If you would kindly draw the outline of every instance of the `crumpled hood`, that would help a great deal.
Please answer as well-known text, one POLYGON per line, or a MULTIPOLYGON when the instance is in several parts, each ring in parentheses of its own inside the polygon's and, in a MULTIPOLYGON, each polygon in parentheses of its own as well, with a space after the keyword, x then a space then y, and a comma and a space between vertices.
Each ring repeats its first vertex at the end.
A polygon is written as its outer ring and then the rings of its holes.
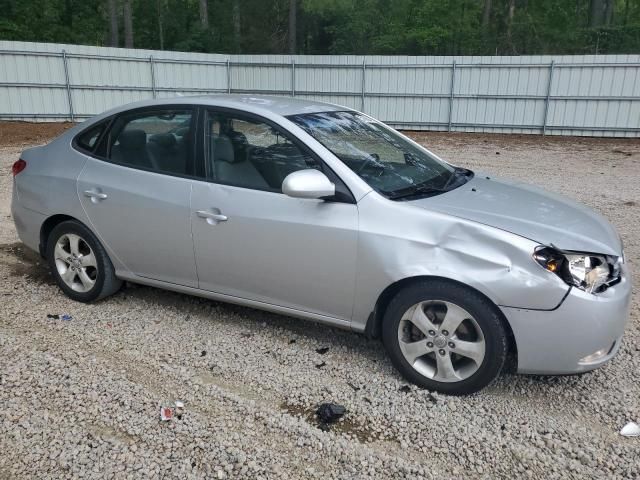
POLYGON ((472 180, 460 187, 440 195, 407 202, 412 205, 474 221, 514 233, 545 245, 552 245, 563 250, 572 250, 621 256, 622 247, 618 234, 610 223, 603 217, 585 206, 563 197, 530 185, 503 180, 489 179, 483 175, 477 174, 472 180))

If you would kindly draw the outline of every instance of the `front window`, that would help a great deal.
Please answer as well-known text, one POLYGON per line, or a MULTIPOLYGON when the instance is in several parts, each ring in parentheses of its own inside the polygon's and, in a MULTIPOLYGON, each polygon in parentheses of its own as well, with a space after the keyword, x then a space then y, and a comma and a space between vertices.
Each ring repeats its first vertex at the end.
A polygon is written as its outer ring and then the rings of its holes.
POLYGON ((289 118, 331 151, 352 170, 378 192, 392 199, 426 196, 444 192, 465 183, 472 174, 470 171, 451 166, 439 160, 423 149, 416 146, 394 130, 367 116, 356 112, 343 112, 339 111, 294 115, 289 118))
POLYGON ((281 187, 286 176, 295 171, 307 169, 321 169, 321 165, 309 154, 301 149, 290 140, 289 136, 273 126, 258 120, 240 115, 223 112, 209 111, 207 117, 206 136, 208 152, 208 169, 214 182, 240 187, 282 193, 281 187))

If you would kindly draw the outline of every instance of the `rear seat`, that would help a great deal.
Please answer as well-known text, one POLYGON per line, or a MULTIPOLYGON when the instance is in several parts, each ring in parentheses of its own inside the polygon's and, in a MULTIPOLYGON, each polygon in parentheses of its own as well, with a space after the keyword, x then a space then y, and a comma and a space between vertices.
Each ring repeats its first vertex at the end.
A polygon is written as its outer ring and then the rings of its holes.
POLYGON ((174 135, 169 133, 150 135, 147 147, 157 166, 160 171, 179 174, 186 174, 187 166, 187 149, 183 140, 178 141, 174 135))
POLYGON ((131 130, 125 130, 120 133, 117 138, 118 144, 114 145, 111 150, 111 157, 113 161, 129 165, 148 168, 158 168, 154 160, 147 150, 146 133, 142 130, 136 128, 131 130))

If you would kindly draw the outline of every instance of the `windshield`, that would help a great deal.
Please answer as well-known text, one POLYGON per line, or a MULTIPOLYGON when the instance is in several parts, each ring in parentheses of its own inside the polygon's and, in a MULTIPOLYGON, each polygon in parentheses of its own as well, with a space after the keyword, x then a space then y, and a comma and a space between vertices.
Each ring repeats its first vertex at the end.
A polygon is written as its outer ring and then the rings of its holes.
POLYGON ((288 118, 306 131, 327 148, 374 189, 389 198, 397 198, 440 193, 456 187, 462 184, 455 178, 468 176, 470 172, 463 169, 457 169, 437 159, 425 150, 416 146, 394 130, 367 116, 356 112, 345 112, 337 111, 295 115, 288 118))

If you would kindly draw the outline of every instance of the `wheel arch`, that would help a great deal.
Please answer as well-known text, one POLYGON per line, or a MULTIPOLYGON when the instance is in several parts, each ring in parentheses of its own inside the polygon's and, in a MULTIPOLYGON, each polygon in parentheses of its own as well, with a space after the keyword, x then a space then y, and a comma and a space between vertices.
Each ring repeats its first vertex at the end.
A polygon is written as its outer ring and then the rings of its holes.
POLYGON ((46 249, 49 235, 50 235, 54 228, 62 222, 71 220, 79 223, 88 228, 85 224, 76 218, 69 215, 63 214, 56 214, 49 217, 45 220, 41 226, 40 231, 39 252, 42 258, 46 258, 46 249))
POLYGON ((365 333, 368 338, 380 338, 381 332, 382 321, 387 308, 392 299, 398 292, 407 287, 416 283, 424 281, 438 281, 460 286, 470 289, 485 299, 494 309, 506 331, 508 339, 509 355, 513 361, 513 365, 505 365, 508 369, 517 365, 517 346, 513 331, 507 319, 499 307, 486 295, 477 289, 462 282, 443 277, 437 276, 422 275, 418 276, 404 278, 393 283, 388 286, 382 291, 377 300, 374 309, 370 314, 365 327, 365 333))

